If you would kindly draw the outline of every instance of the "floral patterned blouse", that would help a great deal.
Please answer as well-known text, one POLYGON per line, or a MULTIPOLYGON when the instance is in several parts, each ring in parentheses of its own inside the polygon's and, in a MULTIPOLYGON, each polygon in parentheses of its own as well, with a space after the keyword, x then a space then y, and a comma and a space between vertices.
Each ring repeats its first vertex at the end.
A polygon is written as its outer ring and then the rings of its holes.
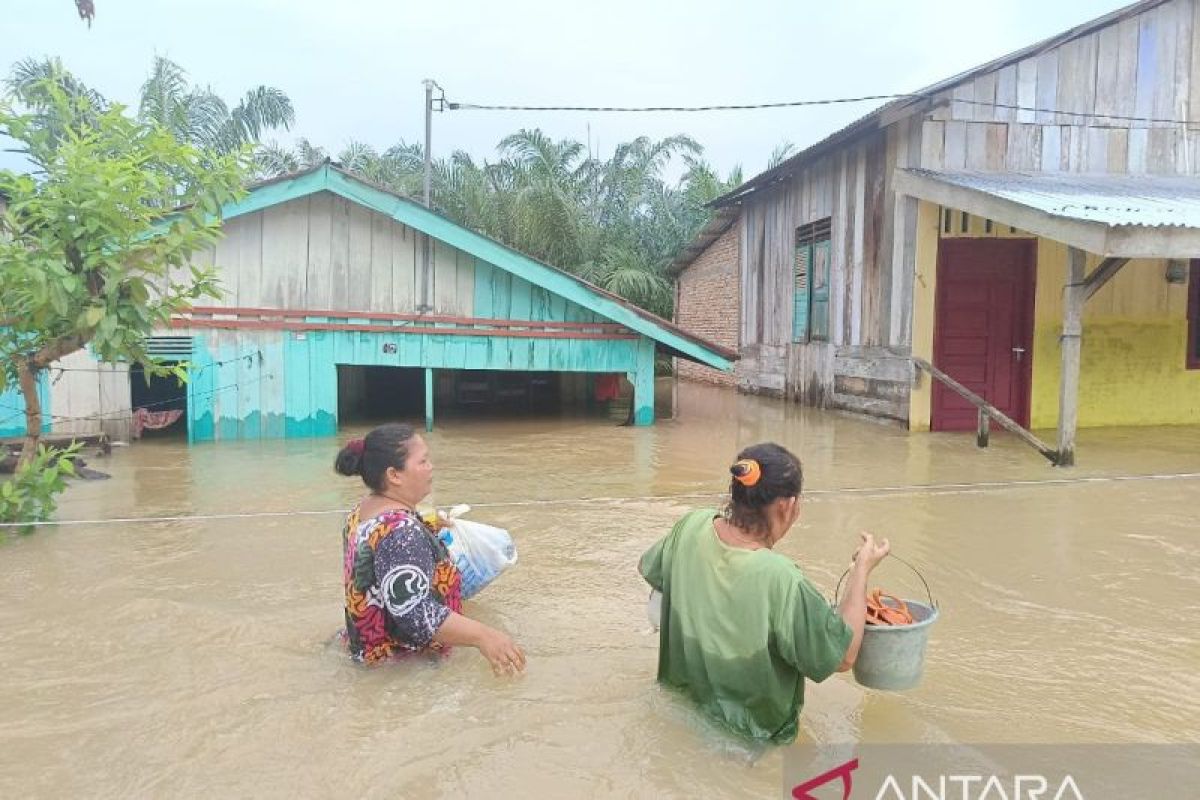
POLYGON ((461 611, 461 579, 444 546, 418 516, 407 510, 389 510, 371 519, 361 520, 359 506, 348 514, 343 532, 346 635, 352 657, 357 661, 375 663, 389 658, 433 648, 440 649, 432 639, 450 613, 461 611))

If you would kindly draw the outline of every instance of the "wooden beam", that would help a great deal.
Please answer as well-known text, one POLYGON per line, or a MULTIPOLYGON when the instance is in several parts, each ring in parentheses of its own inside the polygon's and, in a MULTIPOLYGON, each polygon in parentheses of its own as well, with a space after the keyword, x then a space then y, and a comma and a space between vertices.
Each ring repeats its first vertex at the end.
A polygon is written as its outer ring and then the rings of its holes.
POLYGON ((1108 257, 1085 279, 1084 301, 1091 299, 1107 282, 1111 280, 1130 259, 1115 257, 1108 257))
POLYGON ((1058 455, 1054 449, 1006 415, 993 405, 924 359, 913 356, 912 361, 915 366, 927 372, 935 379, 946 385, 981 411, 985 410, 989 419, 994 419, 1005 429, 1036 449, 1052 463, 1056 463, 1058 455))
POLYGON ((343 323, 327 323, 275 320, 253 320, 186 318, 172 317, 170 325, 175 329, 261 330, 284 331, 347 331, 393 335, 397 334, 414 335, 460 336, 529 339, 544 339, 607 340, 611 341, 649 339, 635 334, 614 334, 569 330, 522 330, 455 327, 423 327, 343 323))
POLYGON ((220 317, 247 316, 258 322, 261 317, 304 320, 311 317, 323 317, 335 319, 357 319, 379 321, 401 321, 420 322, 432 325, 446 324, 525 328, 575 330, 591 330, 629 334, 630 330, 621 324, 568 321, 503 319, 483 317, 468 317, 445 315, 314 309, 291 310, 274 308, 195 306, 183 310, 180 314, 220 317))
POLYGON ((425 368, 425 427, 427 432, 432 432, 434 425, 434 370, 431 368, 425 368))
POLYGON ((1067 281, 1063 291, 1063 326, 1061 340, 1061 366, 1057 466, 1073 466, 1075 462, 1074 452, 1078 418, 1078 409, 1083 311, 1088 287, 1085 281, 1086 253, 1076 248, 1070 248, 1067 281))
POLYGON ((978 408, 978 414, 977 437, 977 447, 984 448, 988 447, 990 436, 990 422, 988 412, 983 408, 978 408))

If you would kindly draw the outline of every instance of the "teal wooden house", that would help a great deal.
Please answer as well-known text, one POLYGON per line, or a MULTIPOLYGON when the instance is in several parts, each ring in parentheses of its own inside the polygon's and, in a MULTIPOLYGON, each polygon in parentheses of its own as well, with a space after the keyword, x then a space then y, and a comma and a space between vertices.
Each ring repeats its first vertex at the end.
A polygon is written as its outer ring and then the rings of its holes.
POLYGON ((422 417, 432 428, 436 404, 479 401, 533 393, 601 373, 625 375, 633 385, 633 422, 646 426, 654 420, 654 368, 656 351, 729 371, 736 356, 561 270, 538 261, 464 227, 408 199, 366 183, 330 163, 255 186, 244 199, 223 209, 224 239, 195 262, 216 267, 226 293, 221 304, 195 308, 172 320, 172 330, 154 338, 158 354, 191 364, 185 411, 189 441, 333 435, 350 410, 395 417, 422 417))

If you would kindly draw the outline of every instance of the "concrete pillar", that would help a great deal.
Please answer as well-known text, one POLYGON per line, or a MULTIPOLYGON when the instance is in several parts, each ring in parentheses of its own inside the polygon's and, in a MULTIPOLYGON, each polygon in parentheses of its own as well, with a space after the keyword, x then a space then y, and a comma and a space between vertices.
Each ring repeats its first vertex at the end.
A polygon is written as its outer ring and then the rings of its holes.
POLYGON ((1086 292, 1085 280, 1086 254, 1077 248, 1070 248, 1067 281, 1064 288, 1063 305, 1063 325, 1061 343, 1061 376, 1057 452, 1056 465, 1061 466, 1073 466, 1078 416, 1082 323, 1086 292))

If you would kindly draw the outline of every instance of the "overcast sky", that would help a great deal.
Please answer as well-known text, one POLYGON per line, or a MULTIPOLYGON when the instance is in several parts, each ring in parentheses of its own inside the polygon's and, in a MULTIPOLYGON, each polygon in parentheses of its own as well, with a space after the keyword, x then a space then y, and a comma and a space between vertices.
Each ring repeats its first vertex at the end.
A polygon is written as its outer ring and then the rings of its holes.
MULTIPOLYGON (((95 0, 96 18, 91 30, 77 17, 73 0, 0 0, 0 62, 7 65, 27 56, 60 55, 69 69, 110 98, 132 103, 156 53, 168 56, 231 102, 255 84, 281 87, 296 103, 297 127, 277 136, 285 145, 302 135, 336 153, 351 137, 382 147, 423 137, 423 77, 436 78, 452 101, 542 105, 687 105, 829 98, 911 91, 1125 5, 1117 0, 1006 0, 1001 4, 939 0, 837 0, 833 2, 614 0, 590 4, 534 0, 413 2, 408 0, 95 0)), ((478 157, 491 156, 500 137, 522 127, 540 127, 555 138, 589 139, 601 155, 636 135, 690 134, 705 146, 707 158, 724 171, 740 163, 748 177, 762 169, 772 149, 783 140, 808 145, 871 109, 870 104, 826 108, 708 113, 609 114, 457 111, 434 116, 434 154, 463 149, 478 157)))

